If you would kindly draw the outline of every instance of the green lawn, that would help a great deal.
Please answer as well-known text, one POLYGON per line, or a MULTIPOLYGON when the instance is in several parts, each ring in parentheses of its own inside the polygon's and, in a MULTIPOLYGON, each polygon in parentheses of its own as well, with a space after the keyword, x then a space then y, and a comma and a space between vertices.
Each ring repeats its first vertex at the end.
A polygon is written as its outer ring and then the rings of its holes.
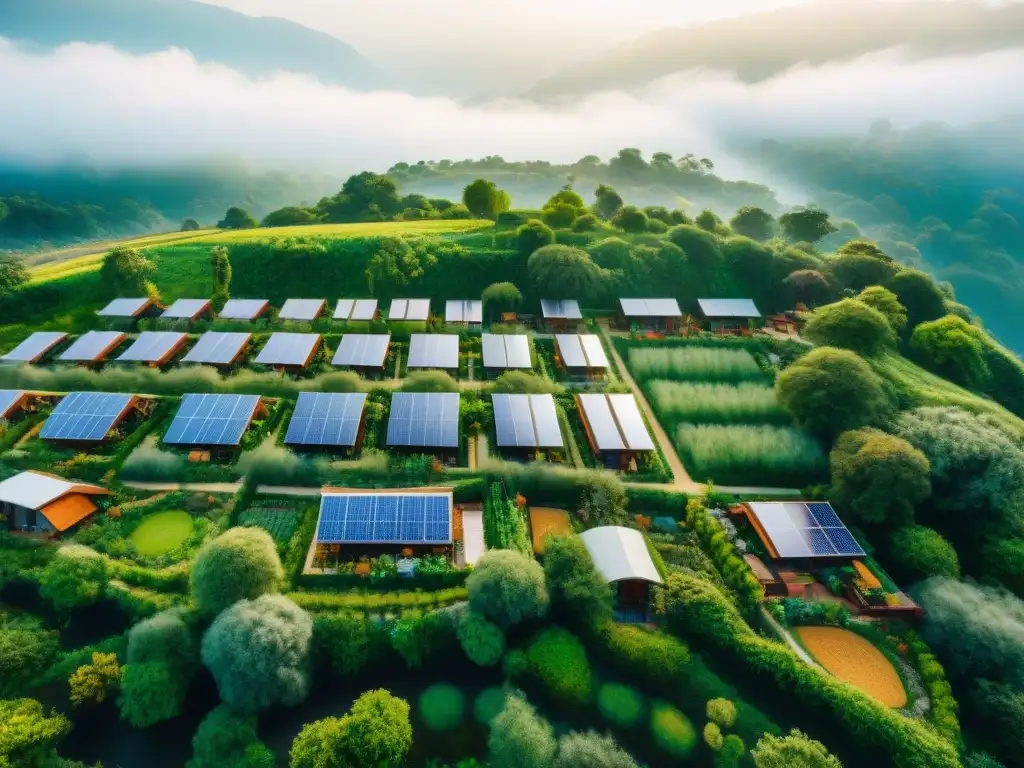
POLYGON ((168 510, 155 513, 149 516, 132 532, 130 539, 136 550, 142 555, 152 557, 161 555, 173 549, 186 540, 193 530, 193 522, 191 516, 183 510, 168 510))

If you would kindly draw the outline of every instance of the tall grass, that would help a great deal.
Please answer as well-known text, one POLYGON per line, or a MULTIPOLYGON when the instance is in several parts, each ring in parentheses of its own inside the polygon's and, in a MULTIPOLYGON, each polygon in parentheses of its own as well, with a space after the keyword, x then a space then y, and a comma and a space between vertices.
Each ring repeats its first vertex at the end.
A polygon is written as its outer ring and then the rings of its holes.
POLYGON ((251 240, 277 240, 295 237, 316 236, 343 237, 355 237, 434 234, 469 232, 494 226, 489 220, 427 220, 425 221, 349 223, 347 224, 321 224, 268 228, 260 228, 241 230, 222 230, 196 239, 204 243, 227 243, 251 240))
POLYGON ((634 348, 629 350, 629 367, 634 376, 643 381, 657 378, 681 381, 734 382, 764 380, 767 376, 747 350, 721 349, 694 346, 674 348, 634 348))
POLYGON ((824 480, 827 475, 827 457, 818 443, 808 435, 794 428, 763 425, 737 426, 733 425, 683 424, 676 430, 676 446, 694 479, 699 481, 710 480, 720 484, 756 486, 800 487, 824 480))
POLYGON ((653 380, 646 385, 653 405, 661 420, 671 425, 681 422, 708 424, 789 424, 792 419, 788 412, 778 403, 774 389, 768 385, 750 382, 743 382, 735 385, 719 383, 695 383, 659 380, 653 380))

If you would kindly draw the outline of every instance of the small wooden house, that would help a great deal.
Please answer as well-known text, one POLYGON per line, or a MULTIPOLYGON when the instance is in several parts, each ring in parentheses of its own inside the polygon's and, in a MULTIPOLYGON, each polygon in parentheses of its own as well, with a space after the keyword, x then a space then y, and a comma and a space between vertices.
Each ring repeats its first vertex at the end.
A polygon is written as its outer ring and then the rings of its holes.
POLYGON ((671 334, 678 332, 681 324, 683 315, 676 300, 671 298, 656 299, 638 298, 620 298, 619 325, 625 329, 635 328, 671 334))
POLYGON ((0 512, 9 530, 25 532, 58 535, 72 530, 97 511, 96 497, 110 495, 110 491, 98 486, 69 480, 34 470, 20 473, 0 483, 0 512))
POLYGON ((582 324, 582 314, 577 300, 561 300, 541 299, 541 306, 542 315, 545 327, 552 332, 577 329, 582 324))
POLYGON ((704 321, 712 332, 719 335, 746 335, 750 333, 751 324, 761 318, 761 314, 751 299, 698 299, 700 313, 704 321))

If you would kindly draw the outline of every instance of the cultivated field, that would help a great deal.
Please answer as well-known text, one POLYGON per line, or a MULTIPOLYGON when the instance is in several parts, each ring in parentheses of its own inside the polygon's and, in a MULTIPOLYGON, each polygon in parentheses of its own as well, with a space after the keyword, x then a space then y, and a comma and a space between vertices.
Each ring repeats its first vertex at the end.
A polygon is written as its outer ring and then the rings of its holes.
POLYGON ((827 458, 819 445, 812 437, 795 428, 766 425, 681 424, 675 434, 675 443, 684 463, 695 480, 702 481, 709 479, 721 483, 743 485, 776 485, 782 487, 799 487, 824 478, 827 474, 827 458))
POLYGON ((778 402, 773 387, 764 384, 747 382, 736 385, 716 383, 695 383, 661 380, 650 381, 648 388, 653 406, 667 424, 673 425, 682 422, 709 424, 775 423, 786 424, 791 422, 792 418, 778 402))
POLYGON ((848 630, 832 627, 799 627, 794 630, 805 648, 830 673, 868 694, 889 707, 899 708, 907 704, 907 695, 900 677, 888 659, 866 639, 848 630))
POLYGON ((752 355, 746 350, 694 346, 670 348, 634 348, 629 351, 629 367, 634 376, 642 381, 653 379, 667 379, 677 381, 719 382, 732 382, 764 380, 765 375, 752 355))

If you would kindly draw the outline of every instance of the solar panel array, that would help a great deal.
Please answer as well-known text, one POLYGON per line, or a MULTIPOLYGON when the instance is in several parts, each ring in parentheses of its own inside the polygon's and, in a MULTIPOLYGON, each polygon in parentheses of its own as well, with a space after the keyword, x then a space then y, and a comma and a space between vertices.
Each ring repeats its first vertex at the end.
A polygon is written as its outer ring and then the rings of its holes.
POLYGON ((305 366, 310 361, 321 341, 321 334, 309 333, 274 333, 254 360, 257 364, 288 366, 305 366))
POLYGON ((3 356, 0 360, 11 362, 33 362, 41 358, 47 352, 66 338, 68 334, 61 332, 35 332, 28 337, 12 350, 3 356))
POLYGON ((8 416, 8 412, 12 409, 15 404, 19 402, 25 393, 21 390, 0 390, 0 418, 4 418, 8 416))
POLYGON ((46 420, 40 432, 41 438, 51 440, 102 441, 133 402, 134 395, 90 392, 73 392, 64 397, 46 420))
POLYGON ((484 333, 482 337, 482 350, 483 364, 485 368, 515 368, 528 369, 532 367, 528 340, 527 336, 520 334, 511 334, 497 335, 484 333))
POLYGON ((210 299, 178 299, 166 310, 162 313, 161 318, 166 319, 191 319, 205 311, 211 304, 210 299))
POLYGON ((254 319, 264 312, 270 303, 266 300, 240 299, 231 299, 226 302, 218 316, 222 319, 249 320, 254 319))
POLYGON ((367 395, 363 393, 312 393, 304 392, 299 395, 284 441, 288 444, 313 446, 318 445, 355 447, 367 395))
POLYGON ((185 356, 181 362, 226 365, 231 363, 238 357, 251 337, 249 333, 239 333, 207 332, 201 336, 196 344, 185 356))
POLYGON ((448 300, 446 303, 446 314, 445 318, 447 323, 472 323, 479 324, 483 322, 482 309, 482 301, 478 300, 448 300))
POLYGON ((707 318, 734 318, 741 319, 760 318, 761 314, 751 299, 698 299, 698 305, 703 316, 707 318))
POLYGON ((620 302, 623 314, 627 317, 681 317, 682 315, 676 299, 651 299, 621 298, 620 302))
POLYGON ((317 530, 317 541, 321 543, 365 543, 414 545, 419 544, 448 544, 452 542, 452 513, 450 496, 439 494, 341 494, 325 493, 322 497, 317 530))
POLYGON ((749 505, 780 558, 811 558, 864 557, 864 551, 827 502, 757 502, 749 505))
POLYGON ((375 368, 384 366, 387 353, 390 343, 390 334, 344 334, 332 362, 336 366, 368 367, 375 368))
POLYGON ((389 321, 426 321, 430 313, 430 303, 429 299, 394 299, 391 304, 388 316, 389 321))
POLYGON ((321 313, 326 303, 325 299, 287 299, 279 312, 279 319, 285 320, 306 321, 311 321, 317 318, 321 313))
POLYGON ((187 335, 183 333, 146 331, 141 333, 126 351, 116 358, 120 361, 159 362, 163 360, 187 341, 187 335))
POLYGON ((563 365, 568 368, 577 368, 600 369, 609 368, 609 361, 599 338, 593 334, 557 334, 555 338, 563 365))
POLYGON ((533 395, 519 394, 506 395, 502 394, 493 394, 492 399, 497 437, 497 444, 502 447, 520 447, 559 448, 563 447, 563 440, 552 395, 548 394, 533 395))
POLYGON ((99 361, 112 349, 122 342, 126 337, 124 333, 109 331, 89 331, 81 336, 66 350, 59 357, 60 361, 88 362, 99 361))
POLYGON ((108 317, 133 317, 150 303, 150 299, 144 297, 142 298, 121 298, 115 299, 97 313, 99 316, 108 317))
POLYGON ((168 444, 237 446, 254 416, 261 399, 256 395, 200 394, 187 394, 182 397, 182 403, 171 425, 163 439, 168 444))
POLYGON ((459 411, 460 397, 458 393, 395 393, 392 398, 388 427, 387 444, 392 446, 457 448, 459 441, 459 411))
POLYGON ((643 451, 654 450, 654 445, 641 416, 634 397, 630 395, 581 394, 578 399, 596 447, 600 451, 614 451, 619 450, 643 451))
POLYGON ((376 315, 378 303, 377 299, 361 299, 357 300, 349 299, 339 299, 332 319, 339 320, 364 321, 372 321, 376 315))
POLYGON ((582 315, 577 300, 559 300, 541 299, 542 316, 546 319, 582 319, 582 315))
POLYGON ((436 368, 457 369, 459 365, 459 336, 452 334, 412 334, 410 341, 408 364, 408 368, 436 368))

